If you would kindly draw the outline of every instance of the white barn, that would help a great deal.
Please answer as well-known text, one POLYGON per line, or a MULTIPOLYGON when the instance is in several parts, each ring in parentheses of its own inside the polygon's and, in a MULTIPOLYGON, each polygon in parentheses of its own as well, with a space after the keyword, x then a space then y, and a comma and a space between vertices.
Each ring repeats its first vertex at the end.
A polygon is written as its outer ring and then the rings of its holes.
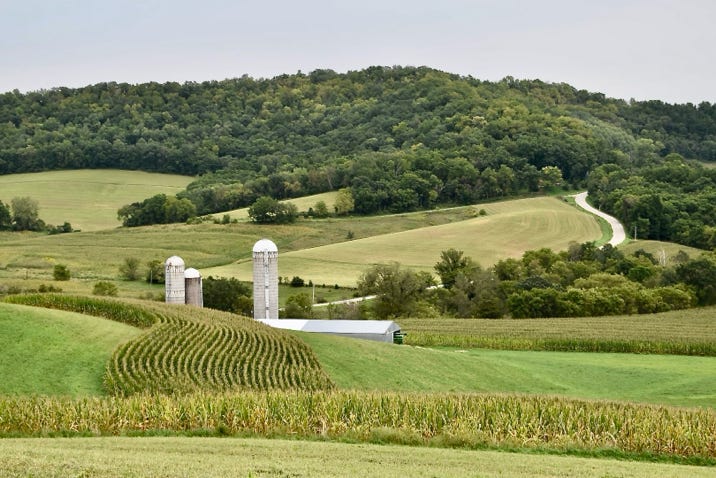
POLYGON ((332 334, 346 337, 364 339, 392 343, 402 343, 402 336, 400 326, 395 322, 387 320, 329 320, 307 319, 258 319, 263 323, 272 327, 277 328, 307 332, 332 334))

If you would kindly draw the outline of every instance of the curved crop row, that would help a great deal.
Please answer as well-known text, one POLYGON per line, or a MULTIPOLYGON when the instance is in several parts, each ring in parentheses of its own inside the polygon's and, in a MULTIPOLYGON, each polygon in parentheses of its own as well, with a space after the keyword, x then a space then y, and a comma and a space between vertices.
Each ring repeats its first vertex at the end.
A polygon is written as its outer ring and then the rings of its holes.
POLYGON ((146 333, 118 347, 107 366, 105 377, 105 387, 111 394, 128 395, 143 392, 180 393, 204 390, 209 391, 287 389, 317 390, 331 388, 332 383, 321 367, 312 350, 296 337, 246 318, 208 309, 133 301, 47 294, 10 296, 8 302, 73 311, 102 317, 148 328, 146 333))

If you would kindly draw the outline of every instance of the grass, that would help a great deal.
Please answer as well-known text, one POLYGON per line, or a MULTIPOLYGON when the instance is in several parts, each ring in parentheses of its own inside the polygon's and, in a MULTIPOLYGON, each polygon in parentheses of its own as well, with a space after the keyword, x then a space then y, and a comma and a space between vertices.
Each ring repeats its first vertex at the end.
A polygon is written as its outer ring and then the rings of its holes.
MULTIPOLYGON (((250 258, 253 244, 262 237, 270 237, 280 250, 280 275, 290 277, 296 275, 319 284, 335 284, 351 286, 367 264, 381 262, 388 258, 410 264, 422 270, 431 269, 443 248, 459 246, 485 266, 492 260, 481 252, 483 245, 491 244, 490 251, 495 255, 507 236, 521 234, 504 253, 517 256, 527 249, 542 247, 551 238, 553 247, 566 247, 569 241, 598 237, 598 228, 592 217, 582 213, 555 198, 535 198, 480 205, 488 211, 488 216, 478 218, 477 207, 471 206, 398 215, 315 220, 302 220, 291 226, 265 226, 248 223, 233 224, 169 225, 65 234, 51 236, 29 233, 0 233, 0 281, 27 288, 51 281, 53 265, 60 263, 69 266, 76 284, 62 283, 62 289, 79 293, 89 293, 95 280, 117 280, 119 267, 126 257, 137 257, 143 265, 152 260, 163 260, 172 255, 180 255, 188 266, 199 269, 204 276, 234 276, 243 280, 251 280, 250 258), (392 241, 407 241, 402 248, 392 241)), ((136 297, 143 289, 143 285, 118 282, 120 295, 136 297)))
POLYGON ((116 346, 141 334, 141 330, 127 325, 104 319, 73 313, 0 303, 0 378, 0 394, 44 394, 77 396, 103 394, 102 381, 106 366, 116 346))
MULTIPOLYGON (((309 208, 313 208, 317 202, 322 201, 326 204, 329 212, 333 212, 333 206, 338 193, 335 191, 331 191, 323 193, 285 200, 280 202, 289 202, 294 204, 300 213, 307 212, 309 208)), ((227 213, 232 219, 234 219, 241 221, 248 221, 249 219, 248 213, 249 207, 229 211, 222 213, 217 213, 213 215, 218 218, 227 213)))
POLYGON ((408 335, 406 340, 409 344, 427 346, 448 346, 472 348, 476 347, 525 350, 542 350, 673 353, 695 355, 714 355, 716 351, 716 307, 708 307, 653 314, 603 317, 533 319, 513 320, 472 319, 401 319, 400 324, 408 335))
POLYGON ((464 476, 539 477, 569 476, 592 477, 608 477, 627 476, 636 478, 669 477, 713 477, 713 468, 659 463, 651 463, 565 456, 451 449, 421 448, 393 445, 354 444, 272 439, 161 437, 144 438, 106 437, 104 438, 2 439, 0 463, 4 476, 12 477, 29 476, 41 477, 68 476, 98 477, 164 476, 205 477, 218 476, 273 477, 384 477, 429 476, 460 477, 464 476))
MULTIPOLYGON (((561 200, 551 197, 540 197, 480 205, 488 214, 457 222, 423 227, 409 230, 376 235, 359 239, 288 252, 280 255, 281 273, 289 276, 299 275, 316 283, 336 283, 347 286, 354 286, 361 272, 373 264, 395 261, 413 269, 431 272, 442 251, 452 247, 463 251, 485 267, 507 257, 519 257, 526 250, 547 247, 557 250, 566 249, 570 242, 583 242, 600 238, 601 232, 598 224, 591 216, 577 210, 561 200)), ((252 275, 251 261, 245 260, 236 263, 209 269, 212 274, 236 277, 248 281, 252 275)))
POLYGON ((640 239, 641 240, 630 240, 627 244, 618 246, 618 249, 626 254, 632 254, 641 249, 652 254, 658 261, 663 254, 668 266, 673 264, 673 260, 680 251, 686 252, 692 258, 696 258, 704 252, 703 250, 675 243, 640 239))
POLYGON ((347 389, 404 391, 518 393, 557 395, 578 398, 620 400, 672 405, 716 407, 716 358, 654 355, 647 355, 485 350, 437 349, 403 346, 317 334, 299 333, 301 338, 313 348, 322 366, 339 388, 347 389))
POLYGON ((117 227, 121 225, 117 218, 117 210, 127 204, 139 201, 160 193, 172 195, 182 191, 194 178, 184 176, 120 170, 72 170, 6 175, 0 175, 0 200, 8 204, 13 197, 29 196, 39 202, 39 217, 49 224, 60 225, 66 221, 70 222, 75 230, 92 231, 117 227))

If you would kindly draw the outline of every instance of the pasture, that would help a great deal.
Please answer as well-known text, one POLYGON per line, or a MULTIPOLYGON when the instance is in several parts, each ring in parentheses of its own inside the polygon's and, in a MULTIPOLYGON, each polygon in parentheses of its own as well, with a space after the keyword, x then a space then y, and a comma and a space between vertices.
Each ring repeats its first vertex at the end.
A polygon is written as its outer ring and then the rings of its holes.
MULTIPOLYGON (((300 213, 307 212, 310 208, 314 208, 317 202, 322 201, 326 204, 329 212, 333 212, 333 206, 338 193, 335 191, 330 191, 328 192, 296 198, 287 199, 280 202, 289 202, 295 205, 300 213)), ((227 214, 233 219, 240 221, 249 221, 248 209, 250 208, 246 207, 242 208, 214 214, 217 218, 227 214)))
POLYGON ((461 392, 518 393, 544 395, 557 395, 574 398, 629 401, 684 406, 700 406, 716 408, 716 357, 699 357, 602 353, 548 352, 469 349, 439 349, 416 347, 399 347, 389 344, 316 334, 295 332, 315 351, 322 366, 339 388, 363 390, 386 390, 406 392, 461 392))
MULTIPOLYGON (((504 258, 518 257, 526 250, 547 247, 556 250, 566 249, 570 242, 584 242, 597 239, 602 235, 599 226, 593 217, 578 210, 559 199, 550 196, 485 204, 480 206, 488 214, 457 222, 377 235, 354 240, 286 252, 279 257, 281 274, 290 276, 298 275, 315 283, 338 284, 344 286, 354 286, 361 272, 373 264, 396 261, 409 268, 433 273, 433 266, 439 259, 441 251, 452 247, 462 250, 481 265, 487 267, 504 258)), ((249 281, 252 271, 249 259, 232 264, 208 269, 206 273, 221 276, 231 276, 249 281)))
POLYGON ((104 394, 102 382, 106 366, 116 348, 121 344, 138 336, 142 331, 135 327, 109 320, 75 313, 0 303, 0 394, 38 394, 80 396, 104 394))
POLYGON ((56 476, 59 471, 68 476, 100 477, 154 476, 213 477, 236 476, 265 477, 279 476, 304 477, 399 477, 412 476, 453 477, 498 476, 507 478, 528 476, 537 477, 570 476, 588 477, 627 476, 636 478, 707 477, 714 476, 711 468, 683 465, 565 456, 456 449, 422 448, 395 445, 357 444, 258 438, 166 437, 131 438, 125 437, 102 437, 104 438, 3 439, 0 466, 8 477, 34 476, 39 478, 56 476))
POLYGON ((630 240, 627 244, 621 245, 617 248, 626 254, 632 254, 641 249, 653 255, 658 261, 663 257, 666 261, 666 265, 673 265, 675 258, 680 251, 687 253, 689 257, 694 258, 699 256, 703 251, 699 249, 675 243, 649 240, 630 240))
POLYGON ((85 231, 93 231, 112 228, 122 225, 117 218, 117 210, 127 204, 143 200, 156 194, 174 195, 183 190, 194 178, 185 176, 120 170, 72 170, 6 175, 0 175, 0 199, 7 204, 14 197, 28 196, 39 202, 39 217, 49 224, 60 225, 66 221, 71 223, 74 229, 85 231))

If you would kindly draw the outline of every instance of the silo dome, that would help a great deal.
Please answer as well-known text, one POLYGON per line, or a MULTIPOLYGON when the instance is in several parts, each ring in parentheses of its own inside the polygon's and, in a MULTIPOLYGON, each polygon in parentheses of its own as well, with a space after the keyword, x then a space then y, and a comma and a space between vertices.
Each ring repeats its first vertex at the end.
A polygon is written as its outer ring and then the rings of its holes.
POLYGON ((182 258, 178 256, 175 255, 168 258, 165 262, 165 266, 167 267, 171 266, 175 267, 179 267, 179 266, 183 267, 185 264, 182 258))
POLYGON ((184 271, 184 277, 187 279, 192 279, 199 278, 202 276, 201 275, 197 269, 193 268, 189 268, 184 271))
POLYGON ((278 252, 277 245, 276 247, 275 243, 268 239, 262 239, 257 241, 253 247, 253 252, 278 252))

